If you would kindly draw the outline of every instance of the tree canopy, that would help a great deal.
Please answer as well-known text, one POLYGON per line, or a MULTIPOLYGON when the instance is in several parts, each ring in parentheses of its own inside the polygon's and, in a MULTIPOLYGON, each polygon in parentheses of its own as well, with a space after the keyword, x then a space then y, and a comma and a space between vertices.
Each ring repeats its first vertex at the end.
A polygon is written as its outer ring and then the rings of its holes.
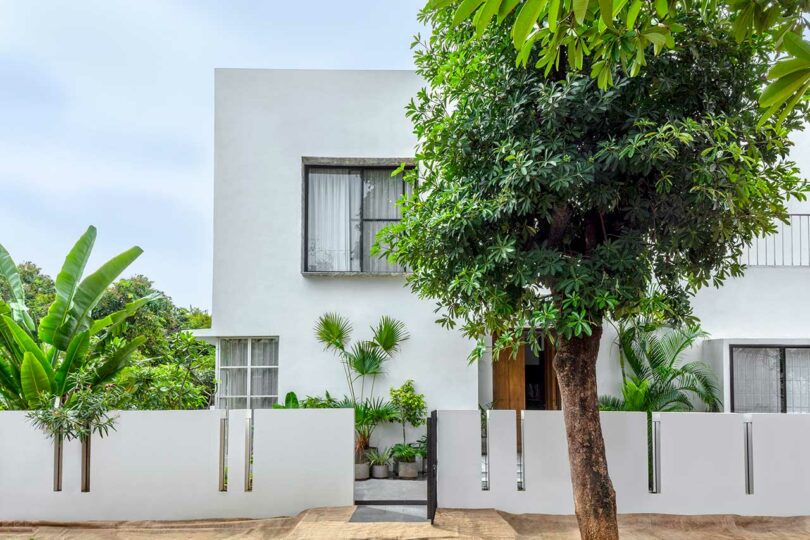
POLYGON ((499 24, 508 18, 513 45, 519 52, 515 61, 526 65, 534 48, 539 52, 532 62, 548 74, 566 64, 573 70, 587 69, 603 90, 613 85, 615 71, 635 76, 646 66, 650 55, 688 44, 688 34, 683 25, 699 22, 731 34, 738 43, 752 37, 769 39, 774 45, 773 52, 782 58, 767 74, 773 82, 757 96, 764 112, 763 121, 778 113, 780 123, 802 98, 807 98, 810 87, 810 43, 801 37, 810 26, 810 4, 804 0, 599 0, 429 0, 427 9, 438 9, 453 6, 453 25, 470 18, 478 35, 483 34, 495 19, 499 24), (684 21, 684 15, 699 17, 700 21, 684 21))
MULTIPOLYGON (((468 335, 479 338, 498 331, 500 346, 522 338, 524 327, 552 329, 564 337, 586 335, 605 318, 650 308, 649 287, 659 285, 653 304, 676 320, 690 317, 689 297, 699 288, 741 274, 740 250, 756 236, 775 230, 774 220, 787 219, 786 199, 804 199, 807 186, 789 157, 789 132, 800 127, 805 108, 801 103, 781 123, 759 127, 758 95, 776 50, 773 40, 764 35, 740 42, 729 28, 703 16, 676 14, 672 21, 684 28, 678 44, 646 60, 646 68, 633 78, 615 67, 612 86, 604 90, 585 73, 535 67, 542 51, 530 50, 528 68, 523 68, 507 27, 515 22, 515 15, 474 39, 473 23, 455 21, 452 8, 422 11, 421 19, 433 28, 430 38, 416 42, 415 60, 418 72, 429 84, 407 108, 420 141, 417 153, 419 179, 412 197, 403 203, 403 221, 387 229, 379 239, 389 255, 411 270, 410 284, 419 294, 437 299, 444 312, 439 321, 450 327, 460 322, 468 335)), ((473 356, 480 356, 486 346, 482 339, 473 356)))

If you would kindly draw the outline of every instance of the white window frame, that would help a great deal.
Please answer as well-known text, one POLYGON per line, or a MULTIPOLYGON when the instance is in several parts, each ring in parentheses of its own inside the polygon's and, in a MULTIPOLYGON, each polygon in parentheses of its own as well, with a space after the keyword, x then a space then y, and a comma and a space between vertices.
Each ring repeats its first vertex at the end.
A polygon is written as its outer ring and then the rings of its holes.
POLYGON ((230 336, 226 337, 221 337, 217 340, 215 366, 217 378, 216 401, 216 409, 223 408, 221 404, 223 399, 237 399, 244 398, 246 401, 246 409, 253 409, 252 404, 252 398, 275 398, 278 404, 278 392, 274 395, 252 395, 252 374, 254 367, 257 369, 275 369, 277 386, 278 388, 278 379, 280 360, 279 340, 278 336, 230 336), (226 340, 248 340, 247 366, 221 366, 221 343, 226 340), (247 378, 246 383, 247 395, 222 395, 222 388, 220 383, 222 370, 232 370, 247 369, 247 378), (261 366, 253 366, 252 351, 252 345, 254 340, 273 340, 276 344, 277 357, 275 366, 259 365, 261 366))

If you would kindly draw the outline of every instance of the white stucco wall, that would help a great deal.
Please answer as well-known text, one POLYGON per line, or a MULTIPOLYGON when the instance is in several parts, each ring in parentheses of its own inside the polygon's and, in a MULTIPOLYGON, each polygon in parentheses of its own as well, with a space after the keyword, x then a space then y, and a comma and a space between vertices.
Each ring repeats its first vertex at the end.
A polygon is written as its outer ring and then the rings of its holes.
MULTIPOLYGON (((472 408, 492 401, 491 363, 487 360, 478 366, 467 366, 466 358, 472 344, 455 333, 443 330, 434 323, 433 303, 418 299, 403 287, 402 277, 306 277, 301 274, 302 157, 397 158, 412 157, 415 140, 403 108, 422 82, 410 71, 308 71, 223 69, 216 72, 215 178, 213 336, 279 336, 279 395, 294 390, 301 396, 329 391, 339 396, 345 393, 344 377, 338 362, 313 339, 313 323, 322 312, 338 311, 353 320, 357 337, 368 335, 368 327, 383 313, 404 320, 412 336, 377 387, 383 391, 413 377, 419 391, 426 393, 429 408, 452 409, 472 408)), ((810 337, 810 267, 784 268, 750 268, 743 278, 730 279, 722 289, 705 289, 694 298, 694 309, 711 338, 689 353, 715 366, 727 394, 727 344, 748 338, 776 342, 810 337)), ((597 368, 599 392, 619 394, 620 380, 614 330, 606 325, 597 368)), ((805 133, 796 135, 793 157, 807 173, 810 137, 805 133)), ((793 201, 788 205, 792 213, 810 213, 810 203, 793 201)))
POLYGON ((213 336, 277 336, 279 340, 279 396, 293 390, 299 395, 346 394, 345 378, 338 360, 315 339, 313 327, 320 314, 335 310, 352 320, 357 338, 370 337, 369 327, 384 313, 404 321, 411 336, 375 387, 378 395, 412 377, 418 391, 425 394, 430 409, 474 409, 478 404, 477 369, 465 361, 473 344, 456 333, 445 330, 434 323, 433 302, 418 299, 405 288, 403 277, 339 276, 302 276, 302 157, 377 158, 413 157, 415 140, 403 109, 422 84, 413 72, 404 71, 321 71, 224 69, 216 71, 215 174, 213 300, 213 336))

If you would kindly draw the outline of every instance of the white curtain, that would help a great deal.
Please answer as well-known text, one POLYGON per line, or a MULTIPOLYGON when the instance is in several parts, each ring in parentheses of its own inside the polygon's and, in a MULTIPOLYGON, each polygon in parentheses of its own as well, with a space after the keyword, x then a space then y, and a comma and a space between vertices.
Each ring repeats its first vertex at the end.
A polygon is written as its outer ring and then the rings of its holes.
POLYGON ((383 273, 402 272, 400 265, 389 263, 385 256, 371 256, 371 249, 376 241, 376 237, 380 230, 401 218, 401 212, 399 207, 396 203, 403 194, 403 182, 401 174, 392 178, 390 169, 369 169, 364 172, 363 217, 365 221, 363 231, 363 270, 370 272, 383 273))
POLYGON ((756 348, 734 347, 733 352, 733 367, 734 411, 741 413, 777 413, 781 411, 781 401, 782 397, 780 379, 780 350, 776 348, 756 348))
POLYGON ((308 200, 308 217, 307 221, 308 237, 307 270, 312 271, 360 271, 360 194, 361 176, 358 170, 316 168, 309 171, 308 200))

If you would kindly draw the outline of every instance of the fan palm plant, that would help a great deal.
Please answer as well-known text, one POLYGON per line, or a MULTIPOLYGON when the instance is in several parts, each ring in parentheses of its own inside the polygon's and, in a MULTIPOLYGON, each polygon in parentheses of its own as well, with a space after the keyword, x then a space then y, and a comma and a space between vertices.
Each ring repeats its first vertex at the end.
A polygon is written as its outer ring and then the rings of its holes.
POLYGON ((116 329, 142 306, 157 297, 152 295, 130 302, 124 309, 97 320, 92 319, 92 312, 110 284, 143 252, 140 247, 134 247, 112 258, 93 273, 82 279, 96 236, 96 229, 90 226, 69 252, 55 282, 56 298, 36 329, 26 307, 25 297, 17 267, 5 248, 0 244, 0 275, 9 283, 11 299, 0 299, 0 396, 9 408, 30 409, 43 407, 50 398, 58 398, 62 403, 75 386, 73 374, 85 366, 93 365, 93 374, 85 383, 96 387, 109 381, 126 365, 130 356, 145 340, 141 337, 111 347, 110 342, 116 329))
POLYGON ((381 317, 378 323, 371 328, 372 334, 371 339, 358 341, 349 346, 353 326, 348 319, 336 313, 326 313, 319 318, 315 327, 316 338, 327 348, 337 354, 343 367, 350 396, 354 403, 362 403, 367 398, 373 398, 376 377, 384 373, 383 366, 386 361, 392 359, 394 354, 399 351, 401 344, 409 338, 405 326, 402 322, 387 316, 381 317), (366 378, 371 378, 370 394, 365 396, 366 378), (355 386, 358 380, 360 381, 360 392, 358 397, 355 386))
POLYGON ((719 411, 721 403, 715 377, 710 367, 702 362, 684 362, 682 356, 699 338, 706 337, 706 333, 695 327, 673 328, 658 330, 631 321, 620 326, 618 340, 622 373, 622 397, 604 396, 600 398, 601 409, 609 410, 660 412, 692 411, 697 400, 709 411, 719 411))

